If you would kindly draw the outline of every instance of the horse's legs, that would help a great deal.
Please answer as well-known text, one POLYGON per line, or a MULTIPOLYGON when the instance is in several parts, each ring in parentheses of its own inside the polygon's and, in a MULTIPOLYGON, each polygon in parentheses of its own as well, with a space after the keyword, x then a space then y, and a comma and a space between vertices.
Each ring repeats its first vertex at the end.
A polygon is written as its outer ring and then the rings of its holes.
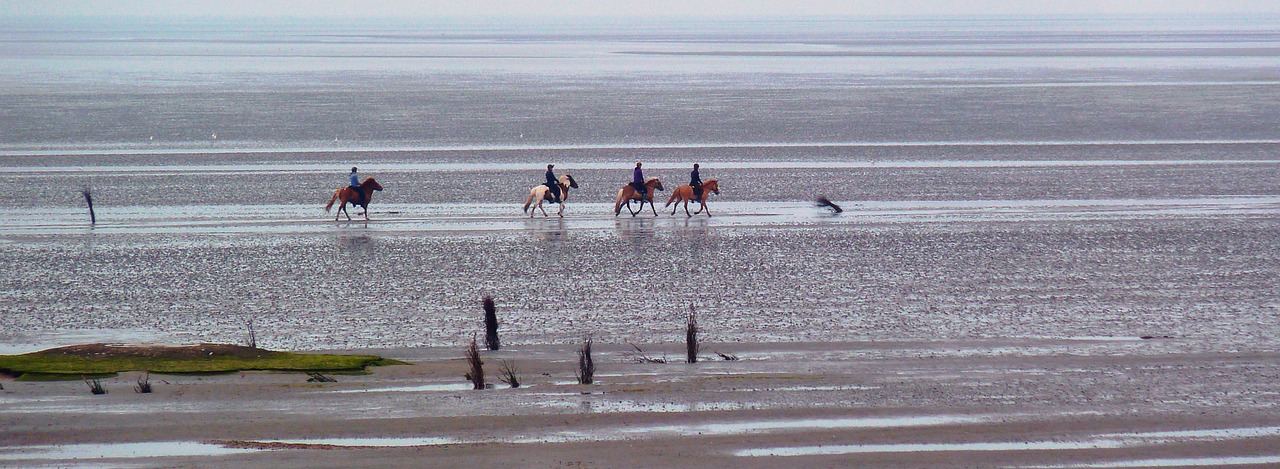
POLYGON ((542 201, 539 201, 538 206, 537 204, 537 209, 543 213, 544 217, 548 216, 547 212, 545 212, 542 201))
POLYGON ((650 195, 648 201, 648 202, 655 217, 658 216, 658 215, 656 211, 656 204, 654 204, 652 199, 652 195, 650 195))
MULTIPOLYGON (((335 221, 338 221, 342 214, 346 213, 346 201, 340 198, 339 199, 340 207, 335 213, 335 221)), ((350 220, 350 217, 348 213, 348 220, 350 220)))
POLYGON ((692 216, 688 210, 689 199, 685 199, 683 203, 683 207, 685 212, 686 212, 687 217, 692 217, 692 216))
POLYGON ((560 204, 559 205, 559 210, 558 208, 557 215, 562 218, 563 218, 563 213, 565 206, 562 196, 560 204))

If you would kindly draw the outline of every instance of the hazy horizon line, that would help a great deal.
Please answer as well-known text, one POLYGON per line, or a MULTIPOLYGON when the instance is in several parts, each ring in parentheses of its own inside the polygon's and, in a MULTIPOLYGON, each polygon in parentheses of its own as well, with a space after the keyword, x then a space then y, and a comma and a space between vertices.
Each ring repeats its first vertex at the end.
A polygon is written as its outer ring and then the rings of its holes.
POLYGON ((0 21, 21 20, 87 19, 146 20, 217 19, 286 20, 630 20, 794 20, 821 21, 945 19, 967 20, 1020 19, 1106 20, 1111 19, 1197 19, 1201 18, 1240 19, 1280 18, 1280 12, 1260 12, 1256 13, 1234 12, 1210 13, 1176 12, 1073 13, 1057 12, 1035 13, 976 13, 860 14, 823 15, 817 14, 766 14, 732 13, 708 15, 671 14, 667 15, 585 14, 497 14, 491 15, 469 14, 428 15, 422 14, 390 15, 300 14, 296 15, 252 14, 242 12, 221 14, 145 14, 123 13, 64 14, 52 13, 0 15, 0 21))

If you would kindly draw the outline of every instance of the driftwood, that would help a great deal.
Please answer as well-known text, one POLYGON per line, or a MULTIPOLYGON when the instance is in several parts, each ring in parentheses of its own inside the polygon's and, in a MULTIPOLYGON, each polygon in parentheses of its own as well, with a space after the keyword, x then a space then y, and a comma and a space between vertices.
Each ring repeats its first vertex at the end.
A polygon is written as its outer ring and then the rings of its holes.
POLYGON ((308 372, 308 377, 307 382, 337 382, 337 380, 333 378, 329 377, 317 372, 308 372))
POLYGON ((826 207, 832 209, 836 213, 840 213, 844 211, 841 207, 825 197, 819 197, 815 202, 817 206, 822 207, 826 207))
POLYGON ((470 368, 468 373, 464 375, 473 385, 473 389, 480 390, 486 389, 486 385, 484 377, 483 362, 480 357, 476 341, 474 337, 465 353, 470 368))
POLYGON ((736 356, 737 355, 723 353, 716 351, 718 352, 714 352, 724 360, 729 361, 736 361, 740 359, 736 356))
POLYGON ((668 362, 665 357, 661 358, 651 357, 645 354, 645 352, 639 347, 633 343, 629 343, 635 351, 635 353, 631 355, 632 360, 638 363, 649 363, 664 364, 668 362))

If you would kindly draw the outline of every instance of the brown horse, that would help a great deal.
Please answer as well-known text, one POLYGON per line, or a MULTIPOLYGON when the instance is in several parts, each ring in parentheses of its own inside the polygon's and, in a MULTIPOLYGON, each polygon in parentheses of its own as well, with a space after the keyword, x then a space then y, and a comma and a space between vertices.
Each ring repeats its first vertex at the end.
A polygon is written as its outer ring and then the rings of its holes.
POLYGON ((364 210, 363 214, 366 221, 369 220, 368 215, 368 205, 371 201, 373 191, 380 191, 384 189, 374 178, 370 177, 364 180, 360 186, 360 190, 363 194, 363 203, 360 203, 361 194, 359 194, 349 186, 336 190, 332 198, 325 206, 325 211, 328 212, 334 204, 335 201, 341 201, 340 209, 335 214, 335 221, 337 221, 340 214, 346 214, 349 221, 352 219, 346 209, 347 202, 354 206, 360 205, 364 210))
MULTIPOLYGON (((541 184, 531 189, 529 196, 522 209, 529 214, 532 219, 535 213, 529 209, 532 204, 534 209, 541 210, 545 217, 548 215, 542 207, 543 201, 550 201, 554 200, 554 196, 547 185, 541 184), (536 199, 536 205, 533 204, 536 199)), ((560 186, 561 198, 558 216, 563 217, 563 213, 569 194, 569 188, 580 188, 571 175, 565 174, 559 177, 558 184, 560 186)))
MULTIPOLYGON (((709 218, 711 214, 707 204, 707 200, 712 192, 719 196, 718 181, 715 179, 709 179, 703 183, 702 201, 695 200, 695 194, 693 188, 689 185, 683 185, 674 190, 672 195, 664 207, 683 202, 683 206, 687 216, 692 216, 688 210, 688 204, 692 199, 696 202, 700 202, 701 206, 694 214, 700 213, 705 209, 709 218)), ((672 214, 673 216, 679 207, 673 207, 672 214)))
POLYGON ((619 190, 615 205, 615 217, 619 214, 624 203, 633 216, 642 211, 644 205, 647 201, 655 213, 653 214, 657 217, 656 208, 653 202, 653 198, 654 192, 664 190, 663 186, 657 177, 653 177, 647 179, 644 185, 647 190, 643 198, 640 195, 632 185, 628 184, 619 190), (630 205, 632 200, 639 200, 640 204, 638 210, 632 210, 630 205))

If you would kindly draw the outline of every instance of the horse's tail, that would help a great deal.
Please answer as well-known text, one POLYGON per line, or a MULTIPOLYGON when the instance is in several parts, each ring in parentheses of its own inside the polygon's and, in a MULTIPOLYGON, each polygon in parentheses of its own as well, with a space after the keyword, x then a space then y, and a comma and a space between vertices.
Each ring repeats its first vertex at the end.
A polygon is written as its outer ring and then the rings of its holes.
POLYGON ((677 188, 677 189, 673 191, 669 199, 664 206, 664 208, 668 207, 677 200, 680 196, 681 192, 681 188, 677 188))
POLYGON ((527 213, 529 208, 532 204, 535 199, 536 195, 536 190, 532 190, 526 202, 523 207, 523 212, 527 213))
POLYGON ((623 203, 626 199, 625 193, 627 188, 623 187, 625 188, 619 190, 617 198, 615 204, 615 216, 619 214, 623 203))
POLYGON ((341 189, 334 191, 334 194, 330 200, 325 206, 324 208, 326 212, 329 212, 337 199, 338 199, 341 189))

